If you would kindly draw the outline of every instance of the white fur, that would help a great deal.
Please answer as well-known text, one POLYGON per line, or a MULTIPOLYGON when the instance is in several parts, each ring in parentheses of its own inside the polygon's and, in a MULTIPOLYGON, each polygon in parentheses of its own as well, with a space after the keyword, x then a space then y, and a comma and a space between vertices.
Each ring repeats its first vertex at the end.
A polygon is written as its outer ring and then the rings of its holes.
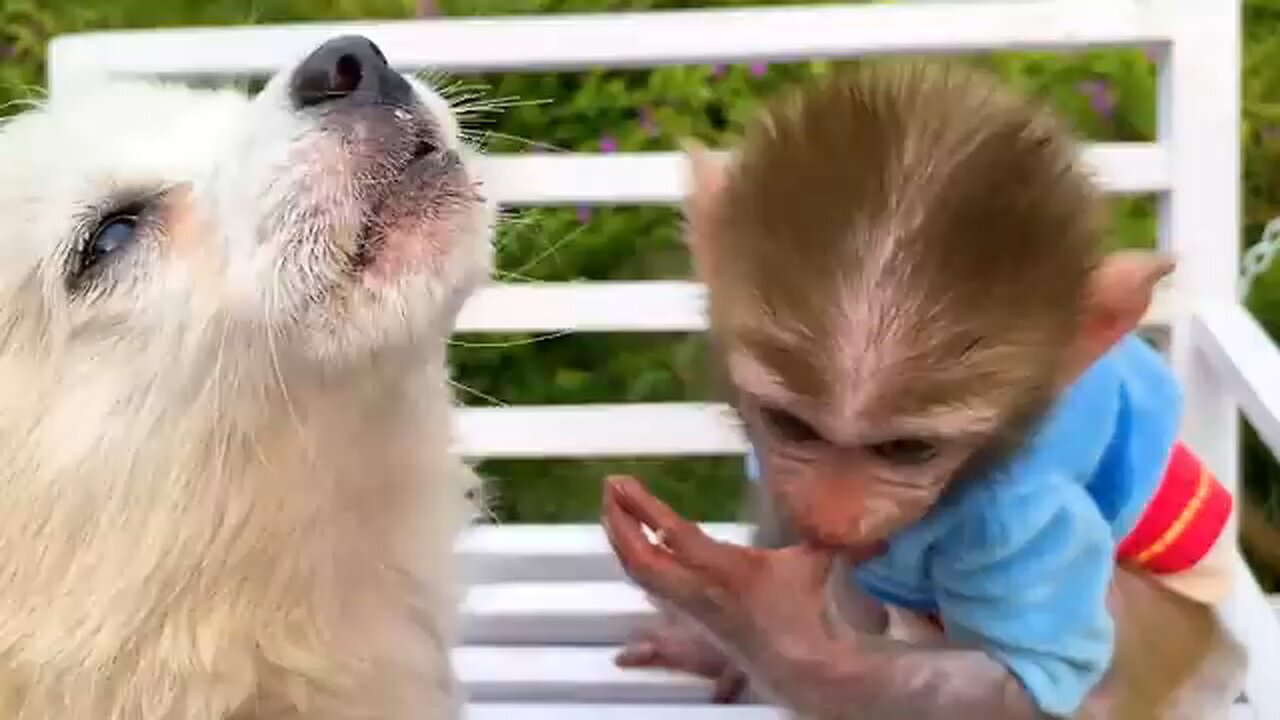
MULTIPOLYGON (((350 151, 286 103, 287 70, 256 97, 145 83, 112 83, 56 100, 0 126, 0 565, 0 718, 27 720, 289 720, 429 720, 457 717, 459 699, 448 660, 458 589, 450 559, 453 540, 473 511, 465 497, 475 475, 450 454, 452 399, 448 390, 444 343, 461 300, 488 274, 493 207, 484 201, 389 229, 388 242, 430 258, 379 276, 343 274, 335 260, 368 213, 353 192, 350 151), (64 287, 62 258, 104 198, 117 191, 160 192, 158 222, 112 270, 108 288, 78 297, 64 287)), ((445 101, 414 82, 451 147, 464 152, 445 101)))

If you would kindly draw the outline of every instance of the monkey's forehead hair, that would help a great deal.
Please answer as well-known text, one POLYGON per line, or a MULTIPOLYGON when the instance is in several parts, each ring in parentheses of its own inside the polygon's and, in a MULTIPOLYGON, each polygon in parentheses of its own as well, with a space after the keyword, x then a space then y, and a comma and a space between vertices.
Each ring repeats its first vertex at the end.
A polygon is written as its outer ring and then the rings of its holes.
POLYGON ((1033 346, 1067 341, 1076 326, 1089 272, 1102 251, 1099 196, 1079 161, 1077 146, 1066 128, 1044 107, 1007 89, 997 79, 966 65, 926 61, 880 61, 804 86, 771 102, 747 132, 728 169, 713 225, 703 236, 712 257, 711 302, 719 320, 753 333, 762 322, 785 335, 820 339, 863 334, 865 343, 892 344, 903 361, 912 356, 932 366, 986 344, 1033 346))

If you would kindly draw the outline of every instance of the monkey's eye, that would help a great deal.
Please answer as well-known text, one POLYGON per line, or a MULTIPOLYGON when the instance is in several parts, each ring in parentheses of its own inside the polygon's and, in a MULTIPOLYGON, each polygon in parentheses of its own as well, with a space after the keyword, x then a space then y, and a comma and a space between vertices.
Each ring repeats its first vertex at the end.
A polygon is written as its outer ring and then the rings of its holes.
POLYGON ((809 424, 790 413, 776 408, 762 407, 760 410, 761 416, 770 430, 781 439, 787 442, 801 443, 822 440, 821 435, 809 424))
POLYGON ((928 441, 912 438, 903 438, 884 442, 870 446, 870 450, 879 457, 895 465, 919 465, 929 462, 937 455, 937 447, 928 441))

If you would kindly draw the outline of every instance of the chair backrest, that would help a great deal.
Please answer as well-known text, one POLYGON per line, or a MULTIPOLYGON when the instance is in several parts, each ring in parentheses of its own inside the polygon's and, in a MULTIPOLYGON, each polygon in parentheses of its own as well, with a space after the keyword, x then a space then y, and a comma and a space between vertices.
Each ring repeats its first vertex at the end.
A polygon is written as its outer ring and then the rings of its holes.
MULTIPOLYGON (((357 31, 376 41, 395 65, 406 70, 437 68, 445 71, 558 70, 750 61, 787 61, 883 54, 1033 50, 1075 51, 1099 47, 1145 47, 1159 60, 1158 134, 1154 143, 1092 144, 1084 149, 1108 193, 1158 195, 1160 244, 1183 261, 1147 321, 1170 330, 1170 357, 1187 390, 1186 436, 1229 485, 1237 484, 1237 421, 1234 403, 1213 384, 1187 335, 1188 302, 1235 300, 1240 213, 1239 152, 1240 0, 1024 0, 1020 2, 986 2, 803 6, 685 11, 104 32, 58 37, 49 50, 49 84, 54 95, 107 74, 219 79, 269 74, 335 34, 357 31)), ((481 458, 544 458, 721 455, 742 452, 744 443, 730 416, 718 405, 680 403, 467 409, 462 420, 463 452, 481 458)), ((705 327, 698 285, 667 281, 502 284, 480 293, 463 311, 460 331, 692 332, 705 327)), ((569 154, 491 156, 485 168, 488 189, 506 206, 671 204, 679 200, 684 177, 679 157, 673 153, 569 154)))

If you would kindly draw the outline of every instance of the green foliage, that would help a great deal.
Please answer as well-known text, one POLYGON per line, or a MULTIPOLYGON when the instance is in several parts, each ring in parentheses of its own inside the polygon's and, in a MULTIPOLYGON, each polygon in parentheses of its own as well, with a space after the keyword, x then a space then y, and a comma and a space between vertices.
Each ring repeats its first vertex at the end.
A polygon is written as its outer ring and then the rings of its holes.
MULTIPOLYGON (((489 150, 514 152, 538 149, 631 151, 673 149, 680 137, 693 136, 717 146, 732 142, 760 100, 788 84, 831 69, 842 63, 814 62, 769 66, 668 66, 649 71, 599 70, 581 73, 513 73, 454 79, 463 84, 485 83, 487 96, 514 99, 510 107, 487 122, 483 112, 467 115, 468 132, 485 136, 489 150)), ((626 337, 602 335, 552 338, 506 337, 459 337, 454 359, 465 402, 549 403, 677 400, 713 397, 702 339, 688 336, 626 337)), ((415 0, 170 0, 164 4, 146 0, 0 0, 0 103, 39 95, 45 42, 55 33, 91 28, 215 25, 345 18, 404 17, 414 13, 415 0)), ((603 208, 546 208, 520 212, 502 229, 499 264, 505 281, 686 277, 688 271, 674 208, 603 208)), ((586 519, 595 514, 598 480, 607 472, 638 471, 681 509, 700 518, 724 518, 735 510, 739 464, 730 458, 672 461, 487 463, 483 470, 496 481, 500 516, 519 521, 586 519)), ((1154 136, 1156 86, 1152 62, 1140 51, 1107 51, 1068 56, 1045 53, 994 54, 967 58, 992 68, 1020 88, 1051 101, 1084 138, 1095 140, 1149 140, 1154 136)), ((1270 101, 1280 90, 1280 0, 1247 0, 1243 115, 1245 215, 1241 244, 1256 238, 1267 220, 1280 213, 1280 107, 1270 101)), ((442 0, 436 4, 445 15, 601 11, 762 4, 735 0, 442 0)), ((1154 241, 1154 204, 1149 197, 1115 199, 1113 241, 1116 246, 1151 246, 1154 241)), ((1280 337, 1280 267, 1258 281, 1250 304, 1274 337, 1280 337)), ((1246 453, 1250 487, 1267 498, 1276 497, 1280 471, 1250 437, 1246 453)))

